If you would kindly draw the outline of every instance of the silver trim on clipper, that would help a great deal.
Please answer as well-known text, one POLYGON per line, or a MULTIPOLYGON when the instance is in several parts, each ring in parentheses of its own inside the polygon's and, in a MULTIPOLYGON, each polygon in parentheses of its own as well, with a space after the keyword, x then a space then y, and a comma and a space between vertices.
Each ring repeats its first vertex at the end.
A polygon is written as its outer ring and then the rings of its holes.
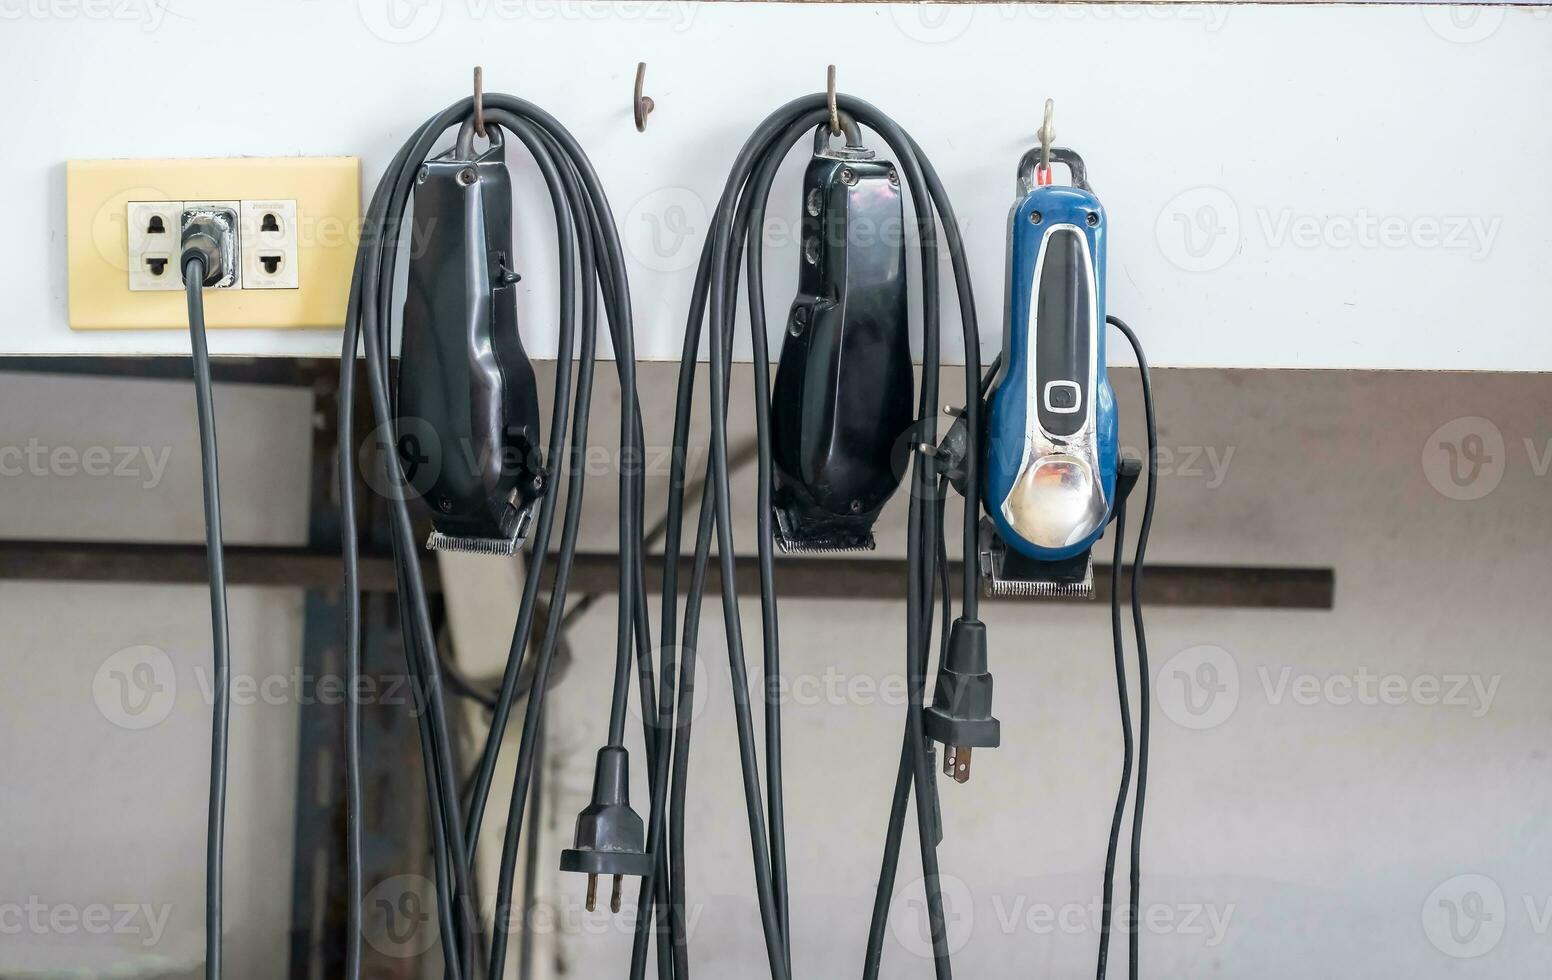
POLYGON ((1081 541, 1103 525, 1109 510, 1099 472, 1095 402, 1098 368, 1098 306, 1092 301, 1088 308, 1089 356, 1086 383, 1081 389, 1074 380, 1052 380, 1042 388, 1035 368, 1038 332, 1039 288, 1051 238, 1059 232, 1077 237, 1088 283, 1096 283, 1093 255, 1087 237, 1075 223, 1058 223, 1047 228, 1042 237, 1031 282, 1026 329, 1030 338, 1025 389, 1026 420, 1023 452, 1017 476, 1000 506, 1001 516, 1020 536, 1037 546, 1056 549, 1081 541), (1055 438, 1040 425, 1040 407, 1052 388, 1066 386, 1079 390, 1082 403, 1060 414, 1082 413, 1082 424, 1072 436, 1055 438))

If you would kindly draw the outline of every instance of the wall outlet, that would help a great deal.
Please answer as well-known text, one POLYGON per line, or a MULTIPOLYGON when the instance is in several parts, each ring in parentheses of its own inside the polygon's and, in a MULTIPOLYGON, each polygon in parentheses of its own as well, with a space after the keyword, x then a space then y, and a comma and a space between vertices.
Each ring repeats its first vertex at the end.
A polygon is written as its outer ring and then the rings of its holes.
POLYGON ((351 157, 289 157, 196 160, 119 160, 69 161, 66 167, 66 221, 70 323, 73 329, 186 329, 186 312, 179 266, 181 211, 191 204, 213 204, 237 210, 237 276, 231 286, 207 291, 205 308, 207 328, 340 328, 346 313, 360 223, 359 159, 351 157))
POLYGON ((240 233, 241 283, 243 289, 299 289, 297 208, 295 200, 243 200, 241 204, 240 233))
POLYGON ((128 288, 132 291, 182 290, 182 282, 178 267, 180 236, 180 217, 184 207, 183 202, 129 202, 126 207, 126 222, 128 249, 128 288))

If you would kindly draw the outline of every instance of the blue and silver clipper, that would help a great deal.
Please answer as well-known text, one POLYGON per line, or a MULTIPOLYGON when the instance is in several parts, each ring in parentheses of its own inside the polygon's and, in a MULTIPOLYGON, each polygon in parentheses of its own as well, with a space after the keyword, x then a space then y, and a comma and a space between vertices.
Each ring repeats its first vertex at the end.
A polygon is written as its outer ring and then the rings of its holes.
POLYGON ((1049 147, 1047 160, 1036 147, 1019 162, 1017 200, 1010 215, 1007 314, 1002 359, 987 408, 980 558, 985 586, 990 594, 1089 599, 1093 593, 1091 547, 1102 535, 1115 507, 1118 462, 1117 411, 1105 361, 1105 213, 1089 186, 1081 157, 1069 150, 1049 147), (1065 164, 1072 174, 1072 187, 1050 184, 1050 160, 1065 164))

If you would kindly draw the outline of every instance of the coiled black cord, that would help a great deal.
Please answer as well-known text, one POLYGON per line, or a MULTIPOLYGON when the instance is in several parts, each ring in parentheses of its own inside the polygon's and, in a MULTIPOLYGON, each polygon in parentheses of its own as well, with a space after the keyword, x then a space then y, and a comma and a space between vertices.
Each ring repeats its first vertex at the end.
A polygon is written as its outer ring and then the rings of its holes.
POLYGON ((183 266, 197 408, 209 583, 213 649, 214 695, 207 828, 206 879, 206 951, 205 974, 207 980, 220 980, 222 960, 224 825, 229 746, 230 644, 224 565, 217 444, 203 303, 204 260, 191 256, 183 266))
MULTIPOLYGON (((519 138, 542 173, 554 208, 560 257, 559 359, 547 463, 554 468, 564 458, 568 475, 565 514, 544 635, 534 652, 528 653, 542 563, 547 557, 559 489, 554 486, 540 505, 534 538, 534 555, 488 740, 476 769, 466 814, 460 810, 441 694, 442 684, 419 565, 419 553, 402 493, 390 496, 390 514, 407 659, 424 712, 420 719, 431 811, 444 971, 450 979, 479 975, 480 925, 471 886, 471 865, 496 760, 525 655, 535 659, 503 846, 493 929, 484 976, 500 978, 505 963, 516 862, 525 806, 530 790, 549 675, 564 618, 564 602, 579 528, 600 299, 609 325, 621 387, 621 586, 618 660, 627 665, 639 622, 645 622, 641 567, 642 442, 636 393, 633 337, 622 251, 607 200, 585 153, 562 125, 538 107, 509 95, 484 95, 486 123, 519 138), (571 357, 580 304, 581 347, 568 440, 568 398, 572 383, 571 357)), ((472 144, 472 100, 464 98, 425 122, 397 153, 373 195, 357 260, 344 336, 340 396, 341 433, 350 433, 355 356, 363 339, 374 420, 383 442, 382 462, 391 488, 405 485, 393 438, 389 340, 394 315, 392 293, 405 213, 414 176, 440 138, 457 126, 461 150, 472 144)), ((347 590, 347 639, 352 670, 359 661, 358 543, 354 527, 353 463, 349 438, 341 438, 340 462, 347 590)), ((352 846, 353 893, 359 893, 361 871, 358 840, 352 846)), ((359 744, 351 733, 352 771, 359 778, 359 744)), ((359 931, 359 902, 351 909, 353 931, 359 931)))
MULTIPOLYGON (((702 501, 692 577, 686 597, 677 705, 679 720, 673 743, 670 810, 671 912, 676 980, 688 980, 684 933, 684 820, 695 650, 712 533, 716 533, 723 607, 750 841, 770 973, 780 980, 792 975, 786 874, 779 707, 773 682, 780 673, 770 509, 769 366, 765 321, 760 235, 770 186, 790 147, 830 119, 824 95, 797 99, 771 114, 745 143, 729 174, 697 272, 681 362, 670 479, 665 564, 663 644, 673 644, 685 479, 684 463, 701 329, 710 313, 710 459, 706 467, 710 496, 702 501), (726 421, 739 263, 746 250, 761 494, 758 532, 766 709, 766 776, 762 801, 735 583, 726 421)), ((930 456, 918 453, 911 470, 907 607, 907 662, 911 696, 905 751, 891 824, 902 824, 910 785, 918 786, 918 816, 925 884, 938 977, 950 975, 936 859, 936 817, 928 795, 934 777, 921 722, 935 575, 938 566, 937 479, 930 456)), ((980 374, 974 307, 956 221, 941 184, 916 145, 892 120, 864 101, 839 95, 837 103, 854 137, 860 124, 877 132, 888 145, 912 193, 922 262, 924 375, 913 441, 935 444, 938 385, 938 288, 936 211, 941 215, 955 273, 966 339, 967 383, 973 388, 980 374)), ((886 908, 898 857, 898 833, 886 851, 880 885, 886 908)), ((968 562, 964 600, 969 615, 978 594, 977 570, 968 562)), ((972 554, 976 531, 974 513, 966 514, 966 546, 972 554)), ((977 407, 972 399, 968 413, 975 434, 977 407)), ((969 479, 973 498, 976 475, 972 452, 969 479)))

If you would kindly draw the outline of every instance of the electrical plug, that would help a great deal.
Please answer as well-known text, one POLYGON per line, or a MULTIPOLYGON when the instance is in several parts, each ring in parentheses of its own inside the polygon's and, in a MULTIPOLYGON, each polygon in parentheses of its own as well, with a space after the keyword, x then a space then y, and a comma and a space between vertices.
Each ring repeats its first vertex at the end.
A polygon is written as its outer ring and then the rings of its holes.
POLYGON ((220 206, 199 206, 186 209, 181 214, 180 243, 181 249, 179 267, 180 275, 192 258, 201 261, 203 270, 202 287, 220 288, 233 286, 237 281, 237 212, 232 208, 220 206))
POLYGON ((995 748, 1000 744, 1000 722, 991 715, 993 677, 987 670, 988 654, 986 627, 981 621, 958 618, 952 624, 947 652, 939 671, 932 705, 925 711, 924 724, 926 736, 945 745, 944 772, 962 784, 969 780, 971 768, 971 751, 973 747, 995 748))
POLYGON ((616 746, 606 746, 598 752, 592 801, 578 816, 573 848, 563 850, 560 865, 562 871, 588 874, 586 909, 592 912, 596 906, 597 879, 599 875, 613 875, 610 909, 615 913, 620 912, 622 877, 628 875, 644 877, 650 873, 652 862, 645 850, 645 832, 642 818, 630 807, 628 796, 629 770, 627 749, 616 746))

